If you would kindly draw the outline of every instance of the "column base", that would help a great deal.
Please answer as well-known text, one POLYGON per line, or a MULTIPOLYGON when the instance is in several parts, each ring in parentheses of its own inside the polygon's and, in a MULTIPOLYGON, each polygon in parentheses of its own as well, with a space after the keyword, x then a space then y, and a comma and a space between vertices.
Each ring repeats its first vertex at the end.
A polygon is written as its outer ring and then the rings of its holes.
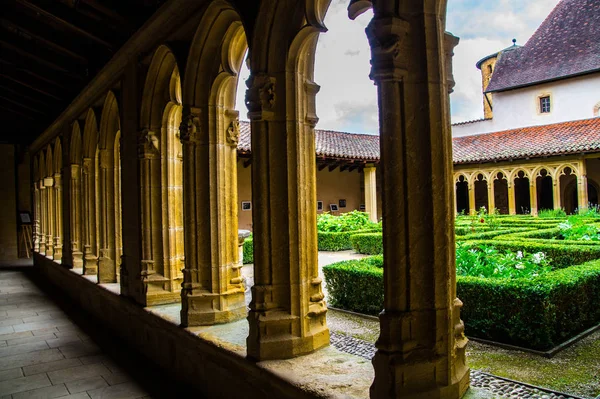
POLYGON ((116 268, 115 261, 112 259, 104 257, 98 259, 98 284, 109 283, 115 283, 119 281, 117 281, 116 268))
POLYGON ((84 259, 83 266, 83 274, 86 275, 97 275, 98 273, 98 258, 90 254, 86 254, 84 259))
POLYGON ((442 357, 433 358, 426 360, 406 358, 403 354, 386 353, 378 350, 372 361, 375 371, 375 379, 370 389, 370 398, 385 398, 394 399, 398 398, 409 399, 457 399, 463 397, 470 385, 470 373, 468 368, 460 370, 462 375, 454 375, 449 385, 441 385, 440 381, 446 380, 448 358, 442 357))
POLYGON ((249 335, 247 339, 247 356, 258 361, 291 358, 311 353, 330 344, 330 333, 323 316, 322 322, 312 323, 309 334, 301 337, 290 334, 295 328, 294 324, 301 322, 298 317, 289 315, 286 311, 271 310, 264 312, 250 311, 248 315, 249 327, 249 335))
POLYGON ((83 268, 83 253, 81 252, 73 252, 72 255, 72 260, 73 268, 83 268))
POLYGON ((181 313, 181 323, 182 327, 221 324, 243 319, 247 314, 247 308, 245 302, 245 296, 243 288, 239 288, 227 292, 223 294, 202 293, 196 294, 190 292, 182 288, 181 295, 182 306, 181 313))
POLYGON ((146 306, 151 306, 181 302, 182 299, 180 290, 172 292, 164 290, 160 290, 150 291, 150 289, 146 295, 146 306))
POLYGON ((62 259, 62 246, 59 246, 55 245, 54 248, 53 259, 56 261, 61 261, 62 259))

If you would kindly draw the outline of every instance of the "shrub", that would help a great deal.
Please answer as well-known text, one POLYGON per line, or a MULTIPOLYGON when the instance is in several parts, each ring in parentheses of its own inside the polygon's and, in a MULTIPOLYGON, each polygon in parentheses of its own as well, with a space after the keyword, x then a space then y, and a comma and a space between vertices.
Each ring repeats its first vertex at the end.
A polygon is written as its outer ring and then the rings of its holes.
POLYGON ((253 263, 253 238, 251 234, 244 242, 243 245, 243 264, 248 264, 253 263))
POLYGON ((328 213, 322 213, 317 216, 317 230, 320 232, 343 232, 354 231, 377 228, 377 224, 370 221, 368 214, 364 212, 352 211, 353 212, 344 213, 338 216, 335 216, 328 213))
POLYGON ((332 306, 348 310, 372 315, 376 315, 381 311, 383 302, 383 269, 376 266, 377 261, 377 257, 372 257, 369 261, 363 260, 356 260, 340 262, 324 266, 323 271, 326 281, 326 287, 328 294, 328 301, 332 306))
POLYGON ((358 253, 363 254, 374 255, 383 254, 383 240, 381 231, 376 233, 355 234, 350 237, 353 249, 358 253))
POLYGON ((318 232, 318 251, 339 251, 352 249, 352 244, 350 238, 352 235, 364 233, 369 233, 379 231, 379 229, 376 230, 371 229, 367 230, 352 231, 342 232, 318 232))
MULTIPOLYGON (((541 350, 545 350, 600 322, 600 284, 600 260, 555 271, 539 277, 511 279, 494 279, 457 276, 457 295, 465 303, 460 316, 465 323, 467 335, 541 350)), ((383 260, 380 255, 364 259, 341 262, 325 266, 324 271, 330 303, 334 306, 353 311, 376 315, 383 307, 383 271, 381 267, 383 260)))
POLYGON ((560 343, 600 321, 600 308, 597 304, 600 299, 600 262, 596 261, 590 263, 551 272, 542 277, 517 279, 489 279, 473 277, 457 277, 457 292, 464 304, 461 314, 468 335, 542 350, 548 349, 560 343))
POLYGON ((552 209, 547 209, 543 210, 539 210, 538 217, 543 219, 546 218, 566 218, 566 212, 562 209, 556 209, 558 210, 552 209))

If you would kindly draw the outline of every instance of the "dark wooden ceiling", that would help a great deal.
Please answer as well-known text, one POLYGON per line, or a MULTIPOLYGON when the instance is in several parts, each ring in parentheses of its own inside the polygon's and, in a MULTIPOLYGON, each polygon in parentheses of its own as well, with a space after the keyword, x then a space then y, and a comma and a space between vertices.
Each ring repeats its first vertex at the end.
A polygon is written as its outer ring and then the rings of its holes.
POLYGON ((166 0, 3 0, 0 17, 0 142, 29 144, 49 126, 126 41, 166 0))

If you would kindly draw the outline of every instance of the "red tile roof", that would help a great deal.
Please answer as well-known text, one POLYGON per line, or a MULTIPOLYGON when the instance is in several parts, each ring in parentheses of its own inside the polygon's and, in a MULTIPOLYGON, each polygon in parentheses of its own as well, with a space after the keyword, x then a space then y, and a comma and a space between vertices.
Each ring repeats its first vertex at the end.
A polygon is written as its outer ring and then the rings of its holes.
MULTIPOLYGON (((520 128, 505 131, 453 138, 453 158, 454 164, 465 164, 512 160, 543 157, 557 155, 576 154, 600 151, 600 117, 596 118, 546 125, 520 128)), ((320 157, 355 160, 378 161, 380 157, 379 144, 379 136, 374 135, 354 134, 316 129, 316 155, 320 157)), ((241 122, 238 151, 247 153, 251 151, 249 122, 241 122)))
POLYGON ((486 91, 493 92, 505 90, 597 71, 600 71, 600 0, 562 0, 554 9, 530 39, 523 47, 501 52, 489 85, 486 91))
MULTIPOLYGON (((375 135, 357 134, 326 130, 315 129, 315 135, 316 155, 319 157, 354 160, 375 161, 379 161, 379 136, 375 135)), ((238 146, 238 151, 245 152, 251 152, 251 144, 250 123, 243 120, 240 124, 240 138, 238 146)))

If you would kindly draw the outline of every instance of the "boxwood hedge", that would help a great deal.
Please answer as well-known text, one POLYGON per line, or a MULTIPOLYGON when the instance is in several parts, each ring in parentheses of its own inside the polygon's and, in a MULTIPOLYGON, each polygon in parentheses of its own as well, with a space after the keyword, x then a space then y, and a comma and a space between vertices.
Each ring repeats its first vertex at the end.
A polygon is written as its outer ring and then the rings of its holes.
POLYGON ((364 230, 341 232, 318 232, 318 251, 339 251, 352 249, 352 244, 350 240, 351 236, 356 234, 376 232, 381 230, 367 229, 369 230, 364 230))
POLYGON ((374 255, 383 254, 383 238, 381 232, 373 233, 355 234, 350 237, 353 249, 358 253, 363 254, 374 255))
MULTIPOLYGON (((530 279, 490 279, 471 277, 457 277, 457 294, 464 304, 461 314, 468 335, 545 351, 600 321, 600 261, 596 260, 585 264, 554 271, 541 277, 530 279)), ((383 304, 383 281, 382 256, 376 256, 360 260, 347 261, 328 265, 323 268, 331 305, 353 311, 375 315, 379 313, 383 304)))
POLYGON ((248 264, 253 263, 253 239, 254 238, 250 237, 244 241, 243 246, 243 264, 248 264))

